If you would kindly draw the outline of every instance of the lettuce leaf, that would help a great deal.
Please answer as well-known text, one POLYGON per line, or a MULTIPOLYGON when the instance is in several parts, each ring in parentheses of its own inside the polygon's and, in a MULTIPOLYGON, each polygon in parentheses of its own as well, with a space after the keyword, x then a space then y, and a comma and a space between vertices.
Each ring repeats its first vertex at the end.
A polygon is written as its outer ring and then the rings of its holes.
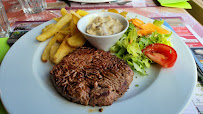
POLYGON ((163 26, 164 20, 163 19, 159 21, 157 20, 154 21, 153 24, 161 27, 162 24, 163 26))

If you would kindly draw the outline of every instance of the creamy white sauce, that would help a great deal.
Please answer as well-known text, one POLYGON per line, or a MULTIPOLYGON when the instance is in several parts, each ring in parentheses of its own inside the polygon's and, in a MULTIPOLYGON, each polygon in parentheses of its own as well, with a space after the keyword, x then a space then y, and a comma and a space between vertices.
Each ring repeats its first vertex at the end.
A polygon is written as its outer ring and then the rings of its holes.
POLYGON ((112 35, 118 33, 122 31, 124 27, 122 23, 120 21, 109 16, 105 17, 101 17, 99 16, 95 18, 91 24, 87 26, 86 32, 89 34, 93 35, 102 36, 112 35))

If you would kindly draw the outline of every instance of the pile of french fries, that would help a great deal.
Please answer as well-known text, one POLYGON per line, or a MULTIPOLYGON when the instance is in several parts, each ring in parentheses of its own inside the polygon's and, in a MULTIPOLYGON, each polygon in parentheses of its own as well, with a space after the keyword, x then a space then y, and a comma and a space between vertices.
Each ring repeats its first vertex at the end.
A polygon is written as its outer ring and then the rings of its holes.
MULTIPOLYGON (((62 8, 61 11, 61 15, 63 16, 56 18, 52 18, 57 22, 48 25, 44 28, 42 29, 42 33, 38 36, 35 38, 39 41, 45 41, 50 38, 52 38, 51 39, 45 48, 41 57, 41 58, 43 62, 47 62, 49 59, 52 63, 57 64, 64 58, 62 57, 64 57, 77 48, 82 46, 85 44, 86 40, 83 36, 78 30, 77 27, 77 23, 79 20, 81 18, 89 13, 83 10, 77 10, 76 12, 71 10, 69 14, 65 8, 62 8)), ((108 12, 112 12, 120 14, 126 17, 127 12, 124 11, 120 13, 117 10, 113 9, 109 9, 108 12)))
POLYGON ((42 33, 38 36, 35 38, 39 41, 45 41, 50 38, 52 38, 51 39, 45 48, 41 58, 43 62, 47 62, 49 60, 54 63, 57 64, 62 60, 64 56, 65 56, 77 48, 82 46, 85 44, 86 40, 83 36, 78 30, 77 27, 77 23, 78 21, 81 17, 86 15, 89 14, 89 13, 83 10, 77 10, 76 12, 72 11, 71 10, 69 14, 65 8, 62 8, 61 11, 62 16, 57 18, 52 18, 57 22, 47 25, 43 30, 42 28, 42 33))

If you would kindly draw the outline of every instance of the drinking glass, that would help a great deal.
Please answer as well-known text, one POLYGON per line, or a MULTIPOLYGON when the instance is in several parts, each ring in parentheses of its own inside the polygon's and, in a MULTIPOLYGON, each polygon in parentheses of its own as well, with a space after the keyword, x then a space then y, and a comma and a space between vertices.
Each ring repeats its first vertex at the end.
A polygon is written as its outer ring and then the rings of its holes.
POLYGON ((3 5, 2 0, 0 0, 0 38, 7 37, 8 37, 10 29, 10 25, 8 19, 3 5))
POLYGON ((22 9, 23 9, 24 13, 32 14, 41 12, 47 8, 46 0, 18 0, 21 5, 22 9))

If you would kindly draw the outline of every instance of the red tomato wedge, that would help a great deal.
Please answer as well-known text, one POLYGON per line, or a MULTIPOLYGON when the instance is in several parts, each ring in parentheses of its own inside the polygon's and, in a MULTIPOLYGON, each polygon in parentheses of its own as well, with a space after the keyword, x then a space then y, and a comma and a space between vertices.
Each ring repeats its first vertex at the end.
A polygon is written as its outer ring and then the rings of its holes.
POLYGON ((152 44, 148 46, 144 49, 142 51, 148 58, 157 63, 163 66, 164 67, 172 67, 175 63, 177 58, 177 54, 175 50, 171 47, 167 45, 158 43, 154 43, 156 44, 152 44))

